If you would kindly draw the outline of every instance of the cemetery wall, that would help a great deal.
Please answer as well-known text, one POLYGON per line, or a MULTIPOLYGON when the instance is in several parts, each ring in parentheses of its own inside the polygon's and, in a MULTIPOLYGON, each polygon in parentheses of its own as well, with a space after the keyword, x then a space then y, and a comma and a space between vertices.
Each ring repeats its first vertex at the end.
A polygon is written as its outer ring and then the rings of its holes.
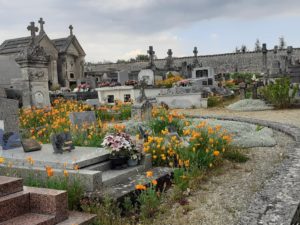
MULTIPOLYGON (((263 65, 262 61, 263 55, 261 52, 248 52, 244 53, 230 53, 210 55, 206 55, 198 56, 198 60, 205 66, 213 67, 216 73, 227 72, 235 72, 236 70, 240 72, 262 72, 263 65)), ((97 64, 93 64, 86 67, 85 70, 87 73, 91 72, 104 71, 117 70, 138 71, 148 66, 148 61, 137 61, 139 62, 125 63, 119 63, 97 64)), ((181 67, 183 62, 186 62, 188 64, 192 64, 194 58, 193 56, 174 58, 174 66, 181 67)), ((267 56, 267 60, 268 68, 271 68, 271 63, 276 57, 273 50, 269 50, 267 56)), ((156 67, 162 69, 166 63, 166 59, 155 59, 154 63, 156 67)), ((286 50, 279 50, 277 54, 277 59, 281 61, 281 65, 284 65, 284 61, 282 56, 286 56, 286 50)), ((294 48, 292 53, 294 60, 300 59, 300 48, 294 48)))

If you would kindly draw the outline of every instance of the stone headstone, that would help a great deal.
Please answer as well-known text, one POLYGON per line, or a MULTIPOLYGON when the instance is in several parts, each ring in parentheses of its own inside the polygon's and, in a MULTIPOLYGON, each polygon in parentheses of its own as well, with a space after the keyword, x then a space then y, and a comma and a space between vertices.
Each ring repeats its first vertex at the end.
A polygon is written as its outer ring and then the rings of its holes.
POLYGON ((246 93, 246 83, 242 82, 239 84, 240 99, 245 99, 246 95, 245 97, 246 93))
POLYGON ((140 71, 138 75, 138 81, 140 82, 144 80, 146 81, 147 85, 154 85, 154 74, 153 70, 149 69, 144 69, 140 71))
POLYGON ((4 98, 0 98, 0 120, 2 120, 4 124, 5 132, 14 132, 18 133, 19 131, 19 114, 18 116, 19 111, 18 106, 19 106, 19 102, 16 100, 4 98))
POLYGON ((147 121, 151 120, 152 116, 152 111, 153 107, 149 100, 144 100, 143 102, 139 103, 135 103, 132 107, 131 115, 132 119, 140 121, 147 121))
POLYGON ((129 80, 129 78, 128 71, 123 71, 125 70, 118 72, 118 82, 122 84, 120 85, 125 85, 125 82, 129 80))
POLYGON ((53 134, 50 136, 50 140, 53 147, 54 153, 57 154, 63 154, 64 150, 65 151, 71 152, 75 147, 72 141, 72 138, 70 133, 68 132, 61 132, 63 133, 53 134))
POLYGON ((69 117, 70 117, 71 124, 74 126, 82 127, 84 125, 91 125, 95 124, 96 120, 95 112, 93 111, 87 111, 83 112, 76 112, 70 113, 69 117))
POLYGON ((42 147, 36 140, 32 139, 24 139, 21 141, 22 147, 23 145, 24 152, 30 152, 37 151, 42 149, 42 147))

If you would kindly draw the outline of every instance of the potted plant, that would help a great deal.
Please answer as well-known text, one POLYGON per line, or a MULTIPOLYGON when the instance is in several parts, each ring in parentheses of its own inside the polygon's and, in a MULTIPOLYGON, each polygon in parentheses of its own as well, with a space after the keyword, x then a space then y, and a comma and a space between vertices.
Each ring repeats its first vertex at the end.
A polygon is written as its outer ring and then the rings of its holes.
POLYGON ((119 133, 110 134, 106 135, 103 141, 102 145, 110 151, 111 168, 114 169, 119 169, 126 168, 127 164, 127 160, 129 159, 130 155, 130 153, 135 147, 130 137, 131 136, 127 134, 122 132, 117 132, 119 133))
POLYGON ((133 148, 129 153, 129 158, 127 162, 127 165, 131 167, 134 166, 138 165, 138 164, 141 159, 141 153, 135 148, 133 148))

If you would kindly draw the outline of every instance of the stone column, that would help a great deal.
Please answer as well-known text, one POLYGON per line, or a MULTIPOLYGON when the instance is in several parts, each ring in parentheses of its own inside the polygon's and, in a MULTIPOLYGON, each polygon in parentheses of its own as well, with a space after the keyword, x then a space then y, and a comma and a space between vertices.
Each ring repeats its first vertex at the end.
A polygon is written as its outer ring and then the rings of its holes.
POLYGON ((23 78, 24 88, 24 93, 26 93, 29 101, 24 104, 25 107, 30 105, 35 106, 41 108, 41 107, 50 106, 49 90, 48 85, 48 74, 49 56, 47 56, 43 48, 37 45, 31 44, 29 47, 20 52, 16 59, 16 61, 20 66, 23 78))
POLYGON ((52 79, 53 85, 58 85, 58 79, 57 66, 57 62, 58 61, 54 60, 53 59, 52 64, 53 77, 52 79))

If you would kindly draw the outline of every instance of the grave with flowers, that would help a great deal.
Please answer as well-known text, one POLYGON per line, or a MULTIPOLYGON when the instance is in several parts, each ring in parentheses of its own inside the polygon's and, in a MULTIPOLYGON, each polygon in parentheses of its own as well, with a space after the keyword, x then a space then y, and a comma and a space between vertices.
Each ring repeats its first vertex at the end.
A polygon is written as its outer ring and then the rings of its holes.
MULTIPOLYGON (((41 143, 43 147, 40 151, 25 153, 21 147, 8 151, 0 149, 0 156, 3 160, 0 164, 0 173, 10 173, 25 178, 34 175, 34 179, 46 180, 53 176, 68 177, 68 179, 80 179, 85 191, 91 196, 109 193, 117 198, 135 190, 136 185, 147 185, 144 172, 152 168, 155 180, 171 175, 172 171, 176 171, 184 177, 188 177, 186 173, 192 168, 211 168, 229 147, 233 133, 235 137, 234 142, 239 142, 239 135, 244 135, 242 140, 249 139, 249 132, 253 136, 256 127, 242 125, 232 126, 232 123, 220 126, 221 121, 206 121, 195 118, 186 118, 181 114, 162 107, 156 107, 151 110, 151 119, 139 121, 134 119, 128 120, 115 120, 105 121, 109 114, 103 114, 103 106, 96 110, 80 102, 57 100, 51 108, 39 109, 21 110, 20 117, 20 126, 26 136, 41 143), (49 143, 51 134, 67 132, 72 136, 72 143, 76 146, 74 150, 60 154, 53 154, 53 146, 49 143)), ((271 133, 263 129, 255 134, 255 139, 259 139, 262 132, 271 133)), ((112 106, 123 108, 127 114, 127 106, 112 106)), ((270 136, 268 144, 274 144, 270 136)))

